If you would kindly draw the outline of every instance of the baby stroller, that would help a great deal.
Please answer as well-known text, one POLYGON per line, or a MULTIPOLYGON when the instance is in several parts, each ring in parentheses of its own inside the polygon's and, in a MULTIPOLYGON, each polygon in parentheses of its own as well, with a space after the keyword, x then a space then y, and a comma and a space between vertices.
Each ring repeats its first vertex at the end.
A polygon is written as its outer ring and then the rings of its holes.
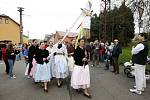
MULTIPOLYGON (((136 65, 135 67, 133 62, 132 64, 132 61, 128 62, 125 62, 124 65, 124 70, 125 76, 126 74, 128 78, 134 78, 135 74, 135 69, 136 65)), ((150 79, 150 59, 149 58, 146 65, 145 76, 146 74, 146 79, 150 79)))
POLYGON ((128 78, 133 78, 135 74, 134 67, 135 67, 133 63, 132 62, 132 61, 128 62, 125 62, 124 65, 124 70, 125 76, 126 74, 128 78))

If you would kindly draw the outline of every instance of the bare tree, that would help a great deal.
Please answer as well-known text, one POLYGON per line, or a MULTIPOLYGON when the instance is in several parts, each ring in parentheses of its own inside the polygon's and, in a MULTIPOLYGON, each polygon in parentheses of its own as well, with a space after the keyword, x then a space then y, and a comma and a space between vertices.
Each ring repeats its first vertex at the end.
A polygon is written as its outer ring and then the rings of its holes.
POLYGON ((135 20, 138 21, 139 27, 139 34, 140 32, 140 28, 144 29, 143 30, 143 32, 150 32, 150 1, 148 0, 127 0, 127 4, 126 5, 131 8, 132 11, 137 15, 138 15, 138 20, 136 20, 136 17, 135 20))

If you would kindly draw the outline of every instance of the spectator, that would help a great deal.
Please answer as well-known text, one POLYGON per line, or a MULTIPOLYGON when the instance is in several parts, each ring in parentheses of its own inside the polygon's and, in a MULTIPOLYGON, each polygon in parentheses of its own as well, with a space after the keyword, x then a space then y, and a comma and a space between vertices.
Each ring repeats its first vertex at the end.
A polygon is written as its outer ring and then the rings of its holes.
POLYGON ((5 74, 9 74, 9 66, 8 59, 6 53, 7 45, 5 43, 1 49, 2 51, 2 58, 5 64, 6 68, 5 72, 7 73, 5 74))
POLYGON ((119 70, 118 59, 121 52, 122 54, 122 50, 118 40, 116 38, 114 41, 114 47, 112 53, 113 69, 113 71, 115 74, 119 74, 119 70))
POLYGON ((146 85, 145 70, 147 61, 148 51, 149 51, 147 41, 146 43, 147 35, 148 34, 142 33, 140 35, 139 33, 138 40, 139 38, 139 43, 134 47, 132 49, 132 54, 134 57, 133 56, 134 65, 136 66, 135 69, 135 84, 137 84, 133 87, 136 89, 130 89, 131 92, 141 95, 144 90, 145 87, 146 89, 146 85))
POLYGON ((13 69, 15 61, 16 55, 15 56, 15 51, 12 44, 10 42, 10 45, 9 43, 6 51, 6 54, 8 59, 9 67, 9 73, 10 77, 15 79, 16 77, 13 73, 13 69))
POLYGON ((28 61, 28 45, 26 44, 24 44, 22 49, 22 53, 24 57, 26 65, 27 67, 28 61))

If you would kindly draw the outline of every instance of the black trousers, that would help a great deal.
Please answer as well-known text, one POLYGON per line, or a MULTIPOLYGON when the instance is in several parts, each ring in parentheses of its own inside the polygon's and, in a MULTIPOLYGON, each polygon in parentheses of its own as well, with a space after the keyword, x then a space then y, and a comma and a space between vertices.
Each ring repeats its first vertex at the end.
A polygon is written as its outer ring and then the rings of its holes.
POLYGON ((9 72, 9 65, 8 60, 4 60, 6 68, 5 72, 8 74, 9 72))
POLYGON ((29 63, 28 75, 30 75, 31 70, 33 66, 32 63, 33 59, 31 60, 30 58, 29 63))

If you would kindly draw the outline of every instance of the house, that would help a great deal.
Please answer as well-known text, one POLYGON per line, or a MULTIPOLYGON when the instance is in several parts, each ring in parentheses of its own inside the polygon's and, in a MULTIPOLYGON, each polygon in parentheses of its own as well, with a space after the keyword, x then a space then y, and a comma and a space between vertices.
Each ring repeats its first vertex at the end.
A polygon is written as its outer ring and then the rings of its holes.
POLYGON ((50 42, 49 41, 55 42, 54 41, 54 35, 52 34, 45 34, 44 41, 50 42))
POLYGON ((8 16, 3 14, 4 15, 0 15, 0 41, 6 41, 4 40, 11 41, 12 41, 13 44, 17 44, 20 43, 20 24, 19 24, 14 20, 8 16))
MULTIPOLYGON (((65 36, 66 32, 62 31, 56 31, 56 32, 53 37, 54 37, 54 43, 57 43, 59 39, 61 39, 65 36)), ((72 39, 76 39, 77 37, 77 33, 69 32, 69 33, 64 40, 65 43, 70 43, 72 39)))

